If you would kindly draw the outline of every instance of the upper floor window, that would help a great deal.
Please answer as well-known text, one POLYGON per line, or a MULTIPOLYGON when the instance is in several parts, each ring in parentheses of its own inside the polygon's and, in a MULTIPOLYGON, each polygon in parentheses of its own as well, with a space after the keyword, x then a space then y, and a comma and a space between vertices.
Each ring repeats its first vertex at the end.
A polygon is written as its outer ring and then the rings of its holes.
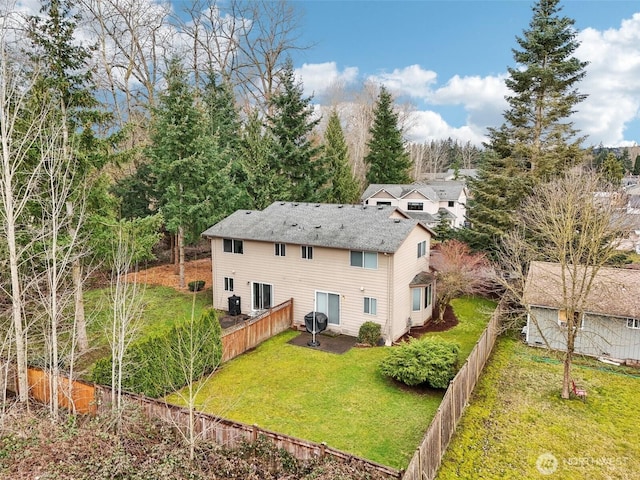
POLYGON ((423 202, 408 202, 407 210, 412 211, 423 211, 423 202))
POLYGON ((448 208, 449 206, 451 208, 455 206, 455 202, 453 201, 448 201, 448 208))
POLYGON ((426 240, 423 240, 417 244, 417 256, 418 258, 422 257, 426 255, 426 240))
POLYGON ((234 239, 228 239, 224 238, 223 241, 223 251, 229 253, 239 254, 243 254, 243 241, 234 239))
POLYGON ((284 243, 275 243, 275 256, 285 256, 286 249, 284 243))
POLYGON ((391 206, 391 202, 389 201, 378 201, 377 200, 376 205, 381 206, 391 206))
POLYGON ((377 269, 378 265, 377 252, 359 251, 350 251, 350 265, 356 267, 371 269, 377 269))
POLYGON ((636 318, 627 318, 627 327, 629 328, 636 329, 640 329, 640 319, 636 318))
POLYGON ((311 246, 307 246, 303 245, 302 247, 301 245, 301 255, 303 259, 307 259, 309 260, 313 259, 313 247, 311 246))

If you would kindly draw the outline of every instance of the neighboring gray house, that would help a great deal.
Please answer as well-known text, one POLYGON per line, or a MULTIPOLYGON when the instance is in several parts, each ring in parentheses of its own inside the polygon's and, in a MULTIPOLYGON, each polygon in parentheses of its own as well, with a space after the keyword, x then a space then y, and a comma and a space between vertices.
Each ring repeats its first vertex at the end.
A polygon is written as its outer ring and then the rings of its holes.
POLYGON ((213 306, 226 311, 230 296, 240 297, 241 312, 251 315, 293 298, 295 323, 301 325, 307 312, 318 311, 327 314, 330 330, 356 337, 363 322, 370 321, 380 324, 387 344, 397 340, 412 326, 420 326, 431 318, 435 291, 435 282, 429 266, 431 231, 423 224, 393 207, 376 206, 275 202, 262 211, 237 211, 202 233, 211 243, 213 278, 213 306))
MULTIPOLYGON (((609 358, 630 363, 640 362, 640 270, 601 267, 595 277, 589 293, 582 306, 575 309, 583 313, 578 320, 580 325, 575 342, 575 353, 609 358)), ((565 351, 567 342, 566 312, 562 293, 561 264, 545 262, 532 262, 528 273, 524 295, 524 302, 530 309, 526 329, 526 343, 536 346, 549 346, 553 349, 565 351)), ((570 290, 573 286, 568 279, 565 286, 570 290)))
POLYGON ((448 219, 450 224, 454 228, 459 228, 464 225, 466 212, 466 204, 468 192, 464 181, 442 180, 434 180, 421 183, 405 184, 370 184, 361 197, 362 205, 387 205, 399 208, 412 218, 418 219, 429 227, 434 227, 440 220, 441 215, 448 219))

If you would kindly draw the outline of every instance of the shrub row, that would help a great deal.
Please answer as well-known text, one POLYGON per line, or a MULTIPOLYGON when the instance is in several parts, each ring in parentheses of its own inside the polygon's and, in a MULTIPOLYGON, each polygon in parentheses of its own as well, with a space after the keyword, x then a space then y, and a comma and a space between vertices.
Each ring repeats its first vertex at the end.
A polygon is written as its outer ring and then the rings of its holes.
MULTIPOLYGON (((190 320, 175 326, 161 336, 147 337, 131 345, 125 353, 122 386, 124 390, 156 398, 178 389, 214 371, 219 365, 222 355, 222 346, 221 329, 216 310, 208 310, 203 313, 199 319, 190 320)), ((92 373, 92 380, 97 384, 111 385, 112 377, 112 357, 97 360, 92 373)))

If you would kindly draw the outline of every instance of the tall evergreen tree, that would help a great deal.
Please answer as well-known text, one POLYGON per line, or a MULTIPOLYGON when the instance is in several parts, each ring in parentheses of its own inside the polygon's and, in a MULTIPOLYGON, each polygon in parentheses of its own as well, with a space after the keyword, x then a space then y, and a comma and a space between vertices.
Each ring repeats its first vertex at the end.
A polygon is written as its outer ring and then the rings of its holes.
POLYGON ((374 120, 370 130, 371 138, 368 143, 369 153, 365 156, 364 161, 369 167, 365 178, 369 184, 379 183, 400 184, 412 182, 409 174, 411 163, 409 155, 405 148, 402 136, 402 132, 398 124, 398 114, 393 111, 393 97, 383 85, 380 91, 377 102, 374 108, 374 120))
POLYGON ((303 87, 301 83, 296 83, 292 61, 288 60, 280 76, 280 90, 270 98, 271 112, 268 118, 268 128, 273 138, 273 148, 270 161, 272 170, 278 171, 284 181, 282 189, 279 193, 280 200, 299 201, 315 201, 328 173, 322 167, 320 160, 321 148, 314 144, 312 134, 320 119, 314 117, 310 98, 303 98, 303 87))
POLYGON ((328 203, 343 203, 348 204, 357 202, 360 195, 360 187, 352 172, 349 160, 348 148, 337 112, 333 110, 330 115, 324 137, 324 149, 325 163, 328 171, 332 174, 329 180, 325 191, 322 200, 328 203))
POLYGON ((504 114, 504 122, 501 127, 489 130, 488 146, 497 157, 484 162, 479 166, 479 179, 470 182, 470 189, 474 200, 468 205, 467 214, 473 229, 474 247, 491 250, 500 236, 513 227, 512 214, 536 183, 558 176, 568 168, 582 162, 583 156, 580 144, 583 140, 568 119, 577 104, 585 98, 576 88, 578 82, 584 77, 586 62, 582 62, 572 55, 580 44, 575 40, 574 20, 560 15, 559 0, 539 0, 533 7, 533 18, 523 36, 516 39, 520 49, 513 50, 516 66, 508 69, 509 77, 505 82, 512 94, 506 97, 509 107, 504 114))
POLYGON ((229 167, 210 131, 204 111, 196 105, 194 89, 190 86, 185 72, 177 59, 173 59, 170 63, 166 79, 168 88, 160 97, 158 108, 154 112, 151 128, 151 144, 147 151, 151 161, 151 170, 155 179, 156 193, 160 210, 165 220, 167 229, 176 235, 179 255, 178 261, 181 287, 184 287, 184 245, 198 240, 201 232, 227 213, 227 203, 232 196, 227 194, 229 167))
POLYGON ((245 123, 238 153, 243 166, 243 170, 247 173, 247 180, 245 184, 245 189, 251 200, 251 208, 262 210, 275 201, 278 200, 283 189, 283 180, 275 169, 271 167, 273 140, 266 130, 259 116, 259 111, 253 111, 245 123))

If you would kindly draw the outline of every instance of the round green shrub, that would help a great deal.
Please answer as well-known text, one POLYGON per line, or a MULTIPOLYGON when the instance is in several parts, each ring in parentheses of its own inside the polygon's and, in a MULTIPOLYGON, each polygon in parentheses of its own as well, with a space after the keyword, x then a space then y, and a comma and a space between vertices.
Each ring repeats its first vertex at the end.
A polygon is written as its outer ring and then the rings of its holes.
POLYGON ((367 321, 362 324, 359 330, 357 341, 362 344, 367 344, 372 346, 376 346, 381 337, 381 325, 377 323, 371 321, 367 321))
POLYGON ((388 357, 383 360, 380 366, 382 373, 410 386, 425 384, 433 388, 446 388, 455 375, 457 370, 459 348, 458 344, 434 338, 413 339, 414 340, 392 349, 388 357))
POLYGON ((188 287, 190 291, 195 292, 202 290, 204 287, 206 282, 203 280, 195 280, 197 281, 192 281, 188 283, 188 287))

